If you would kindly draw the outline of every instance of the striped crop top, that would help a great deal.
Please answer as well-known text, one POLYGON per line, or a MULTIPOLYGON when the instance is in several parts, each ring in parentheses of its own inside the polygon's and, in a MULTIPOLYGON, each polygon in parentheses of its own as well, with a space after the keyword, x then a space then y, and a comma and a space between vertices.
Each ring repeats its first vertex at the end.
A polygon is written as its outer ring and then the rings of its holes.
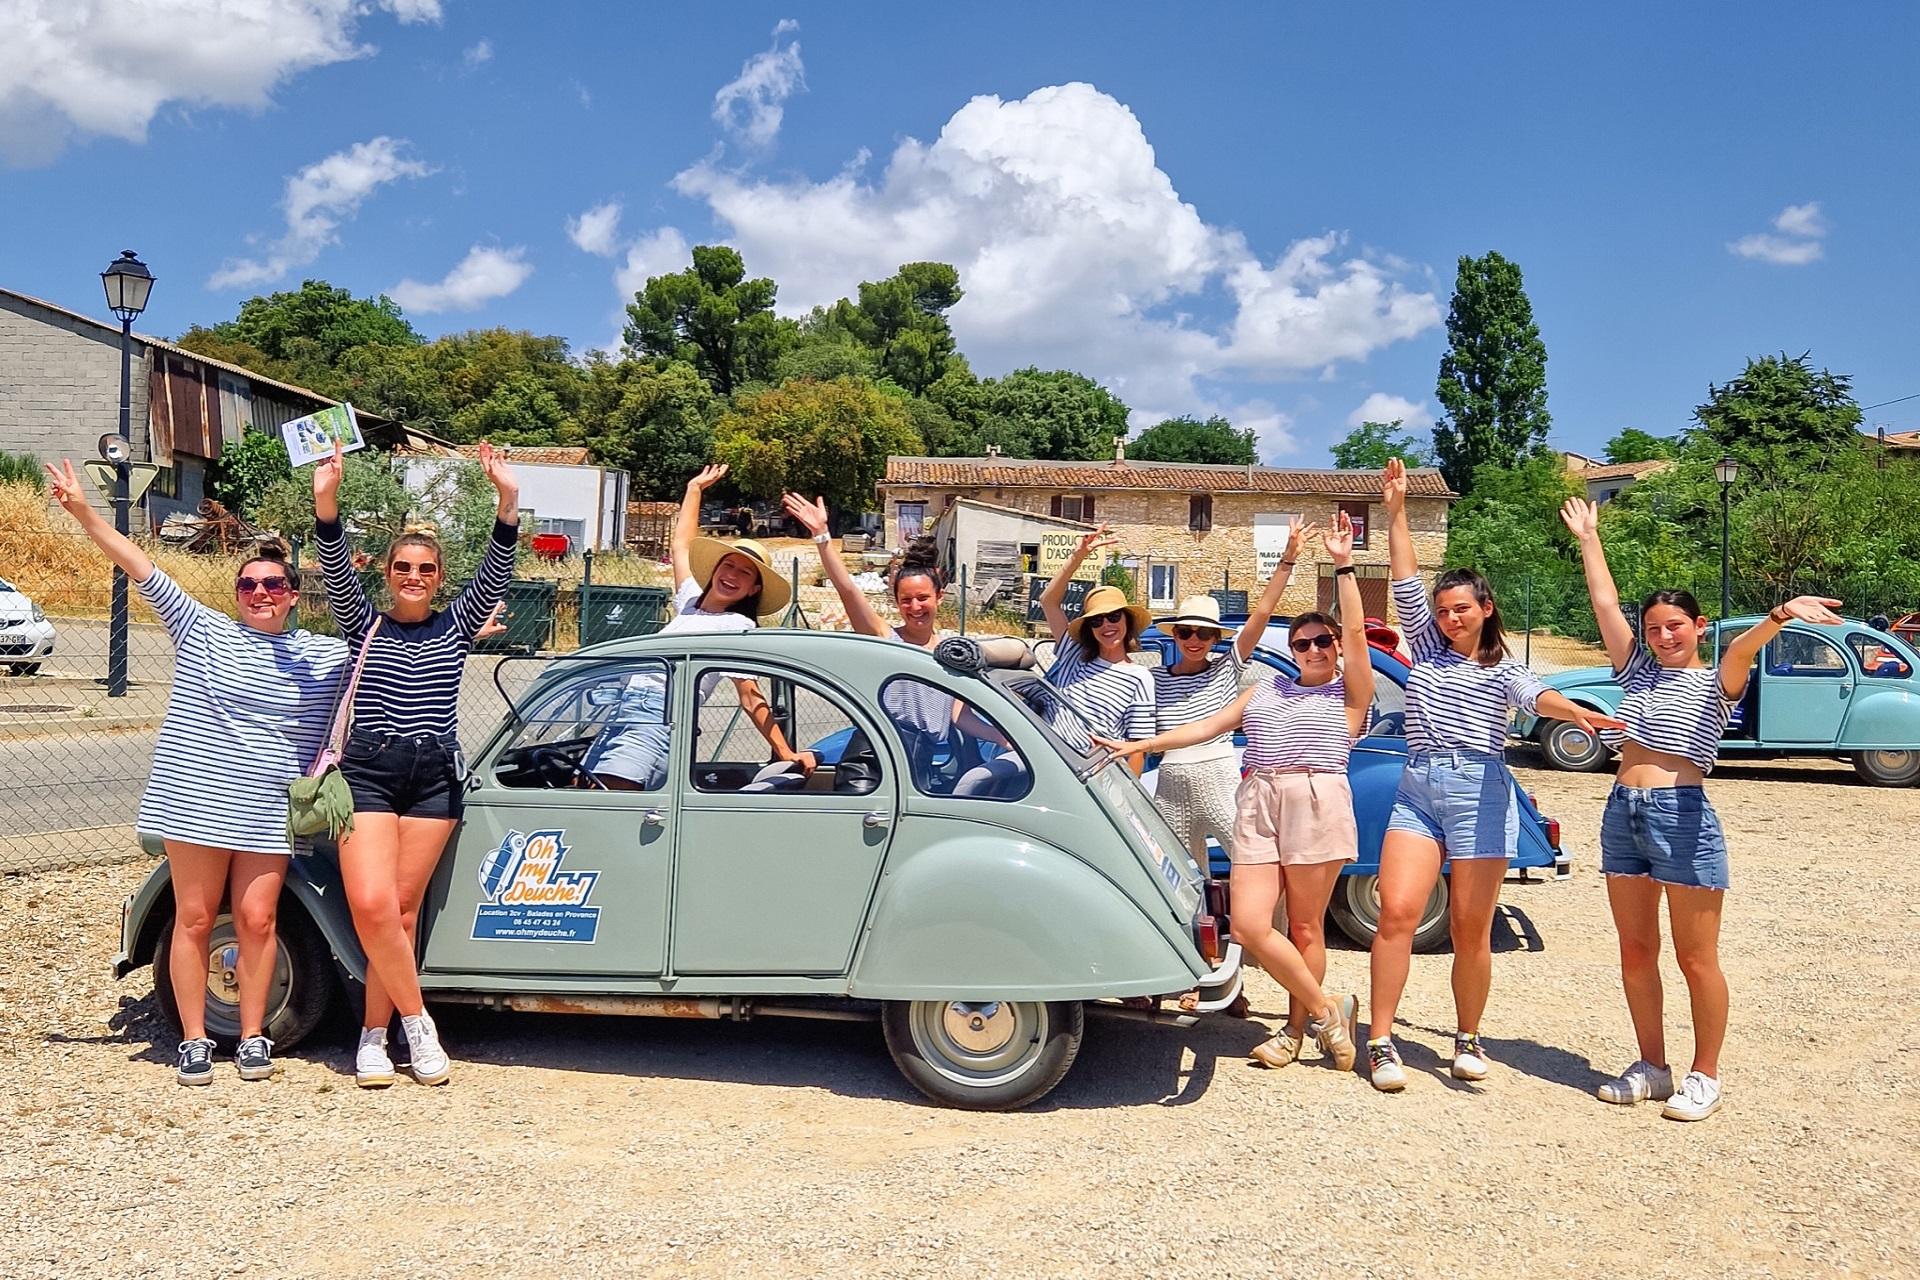
POLYGON ((1614 673, 1625 692, 1614 714, 1628 725, 1626 730, 1601 730, 1601 739, 1617 751, 1629 740, 1651 750, 1685 758, 1706 774, 1716 763, 1721 737, 1737 704, 1723 695, 1719 672, 1713 667, 1666 667, 1659 664, 1645 647, 1637 644, 1625 668, 1614 673))
POLYGON ((1346 690, 1341 676, 1322 685, 1304 686, 1286 674, 1278 673, 1258 684, 1243 713, 1242 726, 1247 742, 1241 759, 1247 768, 1274 768, 1336 773, 1346 771, 1352 742, 1345 704, 1346 690))

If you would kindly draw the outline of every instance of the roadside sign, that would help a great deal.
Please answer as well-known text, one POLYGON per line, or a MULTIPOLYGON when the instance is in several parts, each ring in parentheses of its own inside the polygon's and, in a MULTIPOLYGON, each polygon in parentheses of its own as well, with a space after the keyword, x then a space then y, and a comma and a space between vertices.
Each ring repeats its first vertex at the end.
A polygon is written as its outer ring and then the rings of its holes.
MULTIPOLYGON (((158 465, 147 462, 134 462, 129 464, 129 503, 138 503, 161 469, 158 465)), ((117 482, 116 469, 113 464, 98 460, 88 460, 82 465, 98 488, 110 501, 113 497, 117 482)))

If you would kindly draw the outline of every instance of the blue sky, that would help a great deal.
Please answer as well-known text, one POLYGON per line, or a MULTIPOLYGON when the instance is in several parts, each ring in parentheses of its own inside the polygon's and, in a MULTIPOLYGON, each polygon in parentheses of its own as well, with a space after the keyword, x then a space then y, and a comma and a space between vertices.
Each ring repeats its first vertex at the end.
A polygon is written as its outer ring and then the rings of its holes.
MULTIPOLYGON (((1453 6, 964 5, 709 6, 706 13, 628 4, 458 0, 254 0, 249 23, 208 0, 18 0, 0 12, 0 285, 98 313, 97 273, 120 247, 136 248, 162 280, 141 328, 165 334, 231 316, 242 297, 314 278, 399 299, 428 334, 497 323, 567 336, 581 351, 616 339, 623 288, 685 262, 685 245, 726 239, 782 285, 783 309, 831 300, 915 257, 955 261, 969 294, 953 317, 964 349, 984 375, 1026 363, 1075 367, 1113 386, 1142 418, 1217 411, 1258 429, 1267 460, 1316 466, 1361 411, 1429 416, 1456 257, 1495 248, 1522 264, 1547 346, 1555 444, 1592 453, 1622 425, 1669 433, 1749 356, 1786 350, 1852 375, 1863 406, 1918 393, 1920 129, 1910 80, 1920 24, 1911 5, 1479 5, 1469 25, 1453 6)), ((1866 413, 1898 430, 1920 427, 1919 398, 1866 413)))

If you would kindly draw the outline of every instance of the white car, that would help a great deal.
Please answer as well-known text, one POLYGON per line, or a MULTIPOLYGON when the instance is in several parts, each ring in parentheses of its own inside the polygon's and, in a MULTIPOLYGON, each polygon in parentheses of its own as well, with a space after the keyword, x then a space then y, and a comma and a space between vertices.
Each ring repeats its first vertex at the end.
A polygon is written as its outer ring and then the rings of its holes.
POLYGON ((33 675, 39 670, 41 662, 53 653, 57 631, 39 606, 5 580, 0 578, 0 664, 5 664, 13 675, 33 675))

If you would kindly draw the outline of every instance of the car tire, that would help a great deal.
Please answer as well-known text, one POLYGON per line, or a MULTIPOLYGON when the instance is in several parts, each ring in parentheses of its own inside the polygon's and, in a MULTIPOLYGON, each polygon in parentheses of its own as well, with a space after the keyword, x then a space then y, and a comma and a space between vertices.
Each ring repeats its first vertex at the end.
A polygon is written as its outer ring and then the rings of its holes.
POLYGON ((12 663, 8 665, 12 675, 17 676, 31 676, 39 673, 42 665, 38 662, 27 662, 25 663, 12 663))
POLYGON ((1548 720, 1538 732, 1538 740, 1548 763, 1554 768, 1575 772, 1598 772, 1608 768, 1612 753, 1597 736, 1570 721, 1548 720))
POLYGON ((970 1110, 997 1111, 1019 1109, 1046 1095, 1065 1077, 1077 1055, 1084 1032, 1084 1007, 1080 1002, 988 1001, 889 1001, 883 1012, 884 1039, 897 1066, 910 1083, 929 1098, 944 1105, 970 1110))
MULTIPOLYGON (((1330 915, 1338 931, 1358 946, 1370 948, 1376 935, 1379 912, 1378 877, 1369 873, 1340 876, 1330 906, 1330 915)), ((1427 953, 1442 950, 1450 940, 1448 909, 1450 890, 1448 878, 1442 874, 1437 880, 1414 933, 1412 948, 1414 952, 1427 953)))
POLYGON ((1856 752, 1853 756, 1854 767, 1861 778, 1874 785, 1888 787, 1902 787, 1920 783, 1920 750, 1881 750, 1856 752))
MULTIPOLYGON (((277 1050, 293 1048, 319 1024, 335 1001, 337 986, 334 963, 326 943, 303 909, 284 900, 277 924, 275 974, 269 994, 264 1031, 277 1050)), ((209 942, 207 1033, 226 1053, 236 1048, 240 1033, 237 994, 229 977, 214 978, 214 958, 235 942, 231 915, 223 913, 216 919, 209 942)), ((156 997, 164 1015, 177 1034, 182 1022, 172 981, 170 952, 175 918, 170 910, 160 929, 153 964, 156 997)))

